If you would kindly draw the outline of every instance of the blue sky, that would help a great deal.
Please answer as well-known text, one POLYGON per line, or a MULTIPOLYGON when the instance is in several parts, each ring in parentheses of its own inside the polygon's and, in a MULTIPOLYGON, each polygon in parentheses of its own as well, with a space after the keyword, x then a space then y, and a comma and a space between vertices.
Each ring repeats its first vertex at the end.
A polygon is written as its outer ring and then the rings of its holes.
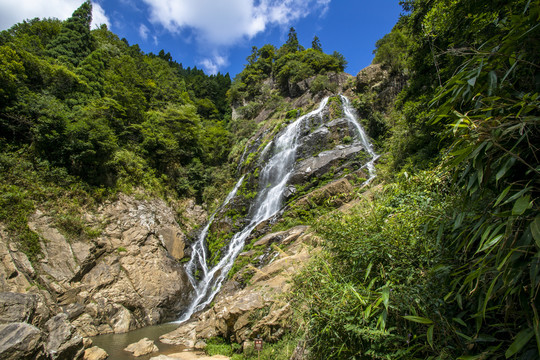
MULTIPOLYGON (((93 27, 103 22, 120 37, 124 37, 132 44, 138 44, 144 52, 159 52, 162 48, 185 66, 203 68, 207 73, 228 72, 233 76, 242 70, 252 46, 260 47, 268 43, 279 46, 286 40, 289 28, 295 27, 301 44, 309 48, 315 34, 320 38, 324 52, 330 53, 337 51, 343 54, 349 63, 346 72, 354 75, 372 61, 375 42, 389 32, 398 19, 401 11, 398 0, 103 0, 94 0, 93 27)), ((0 30, 6 29, 21 20, 36 17, 54 17, 65 20, 81 4, 83 0, 0 0, 0 30)))

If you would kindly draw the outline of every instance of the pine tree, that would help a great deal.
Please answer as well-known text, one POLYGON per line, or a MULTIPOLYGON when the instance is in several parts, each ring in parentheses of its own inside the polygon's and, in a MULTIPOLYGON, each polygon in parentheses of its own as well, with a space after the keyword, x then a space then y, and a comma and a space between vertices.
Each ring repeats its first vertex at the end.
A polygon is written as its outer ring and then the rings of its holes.
POLYGON ((318 37, 319 36, 314 36, 312 43, 312 49, 317 50, 315 51, 323 52, 320 40, 318 37))
POLYGON ((49 56, 56 58, 64 62, 72 64, 76 66, 85 58, 87 57, 94 48, 93 39, 90 32, 90 26, 92 18, 92 6, 91 1, 87 0, 73 13, 71 17, 62 24, 62 28, 59 35, 47 46, 47 52, 49 56))
POLYGON ((288 38, 284 46, 286 48, 287 52, 294 52, 303 51, 304 49, 299 43, 296 31, 292 26, 289 31, 288 38))

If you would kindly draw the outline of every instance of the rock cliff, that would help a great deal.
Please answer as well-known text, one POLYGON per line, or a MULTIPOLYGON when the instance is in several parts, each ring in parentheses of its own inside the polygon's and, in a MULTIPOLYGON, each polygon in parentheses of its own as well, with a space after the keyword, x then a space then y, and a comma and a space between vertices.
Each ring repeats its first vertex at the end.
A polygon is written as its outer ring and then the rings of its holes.
POLYGON ((84 220, 87 226, 100 230, 100 234, 92 239, 69 236, 56 225, 53 215, 43 210, 37 210, 29 220, 29 227, 40 236, 42 253, 38 261, 31 263, 0 226, 0 316, 1 332, 0 357, 18 359, 45 356, 56 359, 77 359, 83 356, 83 338, 105 333, 120 333, 175 318, 189 300, 192 290, 181 262, 185 254, 187 233, 207 218, 205 212, 191 200, 178 205, 190 223, 179 225, 175 219, 175 211, 161 199, 141 200, 120 193, 116 200, 106 202, 96 209, 85 211, 84 220))

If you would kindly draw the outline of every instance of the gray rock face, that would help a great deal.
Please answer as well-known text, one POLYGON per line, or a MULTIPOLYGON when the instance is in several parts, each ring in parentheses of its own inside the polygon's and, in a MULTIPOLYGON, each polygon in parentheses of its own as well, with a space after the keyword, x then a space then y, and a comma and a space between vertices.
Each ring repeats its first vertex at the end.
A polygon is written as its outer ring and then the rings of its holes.
POLYGON ((25 255, 17 249, 15 245, 9 242, 9 238, 0 223, 0 291, 7 292, 26 292, 31 285, 26 276, 25 277, 26 270, 29 274, 29 276, 33 276, 34 270, 32 266, 25 255))
POLYGON ((61 313, 50 319, 45 325, 45 327, 49 335, 45 347, 46 352, 48 353, 51 359, 65 360, 80 359, 84 356, 84 348, 83 339, 68 320, 67 314, 61 313))
POLYGON ((338 166, 343 162, 351 160, 359 153, 363 152, 364 148, 360 145, 338 145, 335 149, 322 152, 316 156, 302 161, 297 165, 294 172, 290 178, 290 184, 299 184, 304 183, 313 177, 318 177, 328 173, 333 166, 338 166))
POLYGON ((3 324, 15 322, 26 322, 30 323, 37 307, 37 295, 14 293, 8 292, 0 293, 0 324, 3 324))
POLYGON ((8 324, 0 325, 0 358, 4 360, 23 360, 44 359, 43 347, 41 342, 42 334, 40 330, 34 326, 23 322, 17 322, 8 324))

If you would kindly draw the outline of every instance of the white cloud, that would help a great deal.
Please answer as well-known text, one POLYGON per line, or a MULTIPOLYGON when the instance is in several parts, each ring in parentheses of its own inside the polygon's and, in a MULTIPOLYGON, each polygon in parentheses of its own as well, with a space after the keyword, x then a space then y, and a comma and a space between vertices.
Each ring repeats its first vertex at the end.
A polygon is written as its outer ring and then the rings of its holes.
POLYGON ((101 6, 100 4, 93 2, 92 5, 93 6, 92 11, 92 20, 91 27, 92 29, 101 27, 100 26, 100 25, 105 24, 110 30, 111 24, 109 19, 106 15, 104 10, 101 6))
POLYGON ((139 33, 140 37, 144 40, 146 40, 148 37, 149 30, 148 27, 143 24, 141 24, 139 28, 139 33))
POLYGON ((294 21, 307 16, 315 12, 325 13, 331 0, 200 0, 196 1, 190 0, 142 0, 149 6, 150 14, 150 20, 165 27, 169 32, 178 33, 187 28, 195 30, 200 42, 215 45, 230 45, 244 38, 250 38, 263 31, 270 25, 288 25, 294 21))
POLYGON ((217 73, 221 67, 226 66, 228 63, 226 58, 217 54, 216 54, 211 58, 206 58, 198 63, 202 66, 206 73, 211 74, 217 74, 217 73))
MULTIPOLYGON (((82 0, 4 0, 0 0, 0 30, 8 29, 15 24, 27 19, 31 19, 36 17, 43 18, 47 18, 52 17, 64 20, 71 16, 74 11, 82 4, 82 0)), ((110 27, 110 23, 102 7, 98 3, 93 3, 93 17, 92 28, 100 24, 106 24, 110 27)))

